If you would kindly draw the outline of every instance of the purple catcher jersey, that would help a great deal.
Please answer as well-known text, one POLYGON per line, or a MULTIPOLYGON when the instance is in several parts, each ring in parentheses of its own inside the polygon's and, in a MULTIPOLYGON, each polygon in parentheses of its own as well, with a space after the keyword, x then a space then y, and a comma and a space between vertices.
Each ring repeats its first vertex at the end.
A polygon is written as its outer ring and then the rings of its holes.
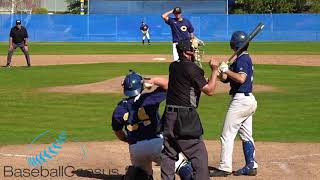
POLYGON ((165 100, 166 96, 166 91, 158 87, 156 90, 150 93, 141 94, 138 99, 134 98, 130 98, 120 101, 114 111, 112 117, 112 127, 114 131, 118 131, 124 128, 127 133, 128 144, 134 143, 138 141, 155 138, 159 134, 158 129, 160 121, 159 106, 161 102, 165 100))

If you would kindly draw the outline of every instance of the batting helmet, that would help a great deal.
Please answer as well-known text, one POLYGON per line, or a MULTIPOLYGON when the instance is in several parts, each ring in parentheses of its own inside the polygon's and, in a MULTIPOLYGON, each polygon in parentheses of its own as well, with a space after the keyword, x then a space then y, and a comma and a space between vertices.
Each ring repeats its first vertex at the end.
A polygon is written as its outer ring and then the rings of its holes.
POLYGON ((182 13, 182 9, 179 7, 175 7, 173 10, 173 14, 181 14, 182 13))
MULTIPOLYGON (((233 33, 230 41, 230 46, 232 49, 236 49, 240 48, 247 38, 248 36, 245 32, 241 31, 237 31, 233 33)), ((248 43, 247 48, 249 45, 248 43)), ((245 48, 244 48, 245 50, 247 49, 245 48)))
POLYGON ((142 76, 141 76, 137 73, 131 70, 130 71, 130 72, 125 78, 123 82, 123 84, 124 92, 125 96, 129 97, 133 97, 139 95, 143 90, 143 80, 142 76))

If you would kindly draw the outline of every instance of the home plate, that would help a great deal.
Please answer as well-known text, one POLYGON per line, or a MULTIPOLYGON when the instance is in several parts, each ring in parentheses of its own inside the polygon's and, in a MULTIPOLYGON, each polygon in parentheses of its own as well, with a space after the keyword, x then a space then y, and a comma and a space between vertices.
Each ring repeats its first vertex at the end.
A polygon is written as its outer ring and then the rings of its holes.
POLYGON ((160 61, 165 61, 167 59, 165 58, 154 58, 151 60, 160 61))

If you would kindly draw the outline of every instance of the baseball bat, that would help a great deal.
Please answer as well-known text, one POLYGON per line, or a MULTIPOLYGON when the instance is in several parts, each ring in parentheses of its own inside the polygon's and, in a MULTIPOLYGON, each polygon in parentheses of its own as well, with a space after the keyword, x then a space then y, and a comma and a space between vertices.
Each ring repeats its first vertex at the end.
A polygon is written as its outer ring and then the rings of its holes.
POLYGON ((250 33, 248 37, 238 50, 233 53, 231 57, 227 60, 227 64, 229 64, 233 63, 233 57, 239 53, 258 33, 263 29, 265 25, 261 22, 260 22, 254 30, 250 33))

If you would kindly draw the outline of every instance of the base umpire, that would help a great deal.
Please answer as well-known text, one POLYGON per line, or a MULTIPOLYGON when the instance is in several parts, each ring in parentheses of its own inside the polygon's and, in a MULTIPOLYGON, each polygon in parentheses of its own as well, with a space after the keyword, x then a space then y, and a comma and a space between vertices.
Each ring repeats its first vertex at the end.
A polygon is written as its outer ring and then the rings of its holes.
POLYGON ((218 70, 218 62, 213 60, 209 63, 212 70, 211 78, 208 82, 204 76, 204 71, 194 63, 194 52, 190 40, 178 41, 177 49, 179 56, 179 60, 171 63, 169 70, 169 80, 167 94, 166 107, 163 118, 164 148, 161 155, 161 180, 173 180, 175 172, 174 170, 176 161, 180 152, 184 154, 187 159, 191 161, 194 172, 194 179, 199 180, 209 180, 208 163, 208 157, 205 145, 201 137, 203 133, 203 131, 199 116, 196 110, 198 106, 200 96, 202 91, 209 96, 213 95, 215 89, 218 70))
POLYGON ((9 48, 7 58, 7 63, 5 67, 9 67, 11 66, 11 62, 12 56, 16 48, 18 47, 21 49, 25 56, 27 62, 27 66, 31 68, 30 59, 28 47, 28 33, 25 27, 21 25, 21 21, 19 20, 16 21, 16 26, 12 27, 10 33, 9 44, 9 48))

